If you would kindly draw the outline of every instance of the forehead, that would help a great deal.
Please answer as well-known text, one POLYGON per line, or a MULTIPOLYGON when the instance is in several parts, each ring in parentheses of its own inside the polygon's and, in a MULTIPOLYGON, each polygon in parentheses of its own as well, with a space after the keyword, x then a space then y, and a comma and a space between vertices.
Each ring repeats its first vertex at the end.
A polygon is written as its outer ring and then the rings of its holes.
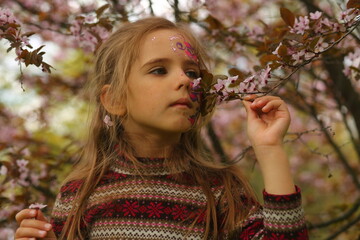
POLYGON ((197 61, 197 58, 192 47, 189 39, 182 33, 178 31, 174 30, 165 29, 161 29, 152 32, 146 35, 142 40, 139 50, 139 59, 141 62, 152 58, 168 56, 174 57, 176 56, 184 58, 190 58, 195 61, 197 61))

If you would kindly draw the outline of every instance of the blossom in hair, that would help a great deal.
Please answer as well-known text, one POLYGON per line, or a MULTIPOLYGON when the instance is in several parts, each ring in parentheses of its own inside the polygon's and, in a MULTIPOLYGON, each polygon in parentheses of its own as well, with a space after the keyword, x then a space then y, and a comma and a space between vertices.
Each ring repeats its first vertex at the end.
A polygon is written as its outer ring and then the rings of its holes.
POLYGON ((105 120, 103 120, 107 127, 110 127, 114 125, 114 124, 111 120, 110 116, 106 115, 104 119, 105 120))

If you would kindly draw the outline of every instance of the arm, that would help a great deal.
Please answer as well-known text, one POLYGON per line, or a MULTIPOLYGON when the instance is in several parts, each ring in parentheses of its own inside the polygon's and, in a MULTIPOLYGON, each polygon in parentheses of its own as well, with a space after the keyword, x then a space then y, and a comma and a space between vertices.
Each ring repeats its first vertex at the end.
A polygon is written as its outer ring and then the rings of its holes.
MULTIPOLYGON (((295 186, 291 174, 289 161, 283 146, 283 139, 286 133, 290 123, 290 115, 285 104, 280 98, 271 96, 257 98, 252 102, 243 100, 248 116, 247 120, 248 128, 247 132, 255 153, 263 176, 265 189, 264 194, 264 206, 246 219, 244 228, 241 230, 239 239, 242 239, 252 232, 254 237, 248 239, 269 239, 273 240, 280 239, 289 239, 308 240, 308 234, 301 205, 301 198, 300 189, 295 186)), ((255 96, 249 96, 247 100, 252 100, 255 96)))
MULTIPOLYGON (((247 122, 248 126, 248 135, 256 155, 263 176, 266 193, 274 194, 290 194, 295 192, 295 188, 290 170, 289 162, 283 146, 283 138, 286 133, 290 123, 290 115, 285 104, 280 98, 271 96, 267 96, 263 97, 257 98, 252 102, 248 101, 242 101, 248 114, 247 122)), ((246 100, 252 100, 255 96, 249 96, 246 100)))

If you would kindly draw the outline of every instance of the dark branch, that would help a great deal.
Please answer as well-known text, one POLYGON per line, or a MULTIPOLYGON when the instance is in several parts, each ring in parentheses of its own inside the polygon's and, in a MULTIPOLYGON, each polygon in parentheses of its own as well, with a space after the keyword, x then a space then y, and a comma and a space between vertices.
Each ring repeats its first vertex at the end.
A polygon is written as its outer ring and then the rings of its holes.
POLYGON ((228 162, 228 158, 225 153, 217 135, 216 134, 213 128, 212 122, 210 121, 207 125, 207 132, 212 144, 212 146, 215 151, 219 156, 221 161, 225 163, 228 162))
MULTIPOLYGON (((343 153, 332 137, 328 131, 323 131, 324 134, 327 140, 334 150, 345 169, 348 172, 352 179, 356 187, 360 190, 360 183, 357 174, 351 166, 348 159, 347 158, 343 153)), ((297 94, 302 100, 305 105, 307 105, 308 111, 314 119, 319 125, 321 129, 326 129, 326 127, 323 122, 319 119, 318 118, 318 113, 315 107, 307 102, 305 98, 302 93, 298 90, 297 94)))
POLYGON ((347 212, 342 215, 330 220, 325 222, 312 224, 310 223, 308 226, 309 230, 314 229, 327 227, 333 224, 341 222, 349 218, 359 209, 360 205, 360 198, 356 200, 354 204, 347 212))
POLYGON ((337 236, 344 232, 351 227, 356 224, 360 221, 360 215, 358 216, 354 219, 343 226, 337 231, 333 234, 329 236, 326 240, 338 239, 337 238, 337 236))
POLYGON ((155 16, 155 13, 154 13, 152 0, 149 0, 149 5, 150 11, 152 16, 155 16))
MULTIPOLYGON (((313 0, 299 0, 303 3, 304 3, 309 13, 310 12, 314 12, 318 11, 322 12, 323 15, 330 19, 332 18, 332 17, 316 5, 315 5, 313 0)), ((352 32, 351 35, 358 43, 360 43, 360 39, 356 34, 352 32)))
POLYGON ((174 7, 174 12, 175 20, 176 22, 180 22, 181 19, 180 16, 179 1, 178 0, 174 0, 173 9, 174 7))

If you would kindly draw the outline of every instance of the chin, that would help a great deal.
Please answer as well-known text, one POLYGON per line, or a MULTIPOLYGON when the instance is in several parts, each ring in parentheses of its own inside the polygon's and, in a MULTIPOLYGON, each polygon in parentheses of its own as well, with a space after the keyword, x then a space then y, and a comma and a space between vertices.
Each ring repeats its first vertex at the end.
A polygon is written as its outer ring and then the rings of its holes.
POLYGON ((192 127, 192 124, 189 122, 185 123, 183 123, 175 124, 173 130, 173 132, 182 133, 189 131, 192 127))

